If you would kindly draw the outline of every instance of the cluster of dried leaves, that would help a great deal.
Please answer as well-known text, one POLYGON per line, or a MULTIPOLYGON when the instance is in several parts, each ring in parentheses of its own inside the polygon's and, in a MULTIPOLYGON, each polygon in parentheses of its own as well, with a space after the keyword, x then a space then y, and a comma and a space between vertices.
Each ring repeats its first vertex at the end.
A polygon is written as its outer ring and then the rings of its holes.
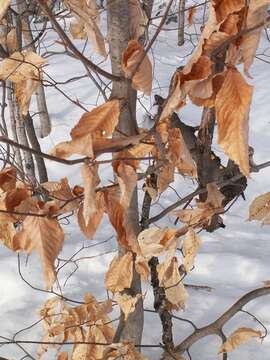
MULTIPOLYGON (((0 172, 0 221, 1 239, 12 251, 38 252, 43 268, 46 288, 52 287, 56 278, 55 261, 64 244, 64 233, 57 219, 59 215, 71 212, 76 213, 81 231, 89 240, 93 237, 106 213, 116 233, 119 245, 127 252, 122 256, 118 255, 112 261, 105 277, 105 286, 121 309, 126 319, 134 310, 137 302, 143 297, 139 294, 128 296, 125 292, 131 285, 135 268, 144 281, 149 281, 150 272, 148 262, 152 256, 159 257, 160 263, 157 268, 160 286, 166 291, 166 305, 169 310, 184 309, 188 296, 179 271, 180 264, 186 274, 192 270, 201 242, 194 229, 208 225, 213 216, 223 212, 223 196, 214 182, 207 185, 208 196, 205 202, 198 201, 195 208, 178 210, 173 214, 185 224, 184 239, 175 228, 159 229, 152 227, 141 232, 137 237, 127 215, 129 206, 138 181, 137 171, 140 166, 140 159, 150 154, 159 168, 156 187, 152 189, 146 178, 145 188, 154 199, 157 194, 165 191, 174 179, 175 170, 185 176, 197 177, 197 167, 179 128, 173 128, 170 121, 171 115, 185 105, 187 96, 198 106, 215 107, 218 126, 218 142, 226 155, 238 165, 244 175, 249 176, 248 139, 248 118, 253 89, 246 81, 260 37, 261 27, 257 26, 265 21, 268 0, 251 0, 247 10, 245 0, 211 0, 210 5, 210 14, 199 43, 191 58, 182 70, 177 71, 173 78, 169 95, 163 107, 160 117, 152 130, 143 129, 136 136, 113 139, 112 135, 118 123, 121 110, 125 105, 124 99, 113 99, 83 114, 70 133, 71 140, 58 144, 50 154, 59 158, 67 158, 75 154, 85 156, 85 162, 81 167, 82 186, 70 187, 66 178, 56 182, 47 182, 36 188, 19 180, 15 167, 7 167, 0 172), (108 187, 100 187, 99 170, 95 157, 101 153, 116 151, 112 166, 117 183, 108 187), (181 264, 175 254, 178 247, 182 247, 183 259, 181 264), (224 71, 218 72, 215 65, 219 62, 224 63, 224 71), (244 65, 244 75, 239 71, 238 64, 244 65)), ((85 297, 85 305, 70 308, 60 299, 51 299, 46 302, 41 312, 46 334, 43 341, 57 340, 62 341, 87 342, 73 346, 72 359, 146 359, 129 343, 111 344, 114 334, 114 330, 107 314, 112 310, 112 300, 100 304, 88 293, 85 297), (97 343, 110 344, 106 346, 97 343)), ((13 52, 16 35, 13 28, 1 41, 12 55, 0 62, 0 79, 14 82, 15 94, 23 114, 27 114, 32 95, 42 77, 42 66, 47 62, 38 55, 29 51, 13 52)), ((138 0, 129 0, 131 13, 130 34, 131 39, 122 57, 122 68, 125 76, 135 89, 150 95, 152 90, 152 66, 148 55, 139 41, 145 22, 145 16, 138 0)), ((106 58, 106 41, 99 28, 99 13, 95 1, 64 0, 75 20, 70 27, 70 32, 75 39, 89 39, 98 54, 106 58)), ((219 352, 231 351, 252 337, 261 337, 261 333, 251 329, 241 328, 231 335, 219 352)), ((270 197, 268 192, 254 201, 250 209, 250 220, 257 219, 269 225, 269 207, 270 197)), ((1 9, 0 18, 10 4, 8 0, 1 9)), ((38 351, 39 358, 48 348, 43 345, 38 351)), ((68 353, 60 353, 58 359, 68 359, 68 353)))

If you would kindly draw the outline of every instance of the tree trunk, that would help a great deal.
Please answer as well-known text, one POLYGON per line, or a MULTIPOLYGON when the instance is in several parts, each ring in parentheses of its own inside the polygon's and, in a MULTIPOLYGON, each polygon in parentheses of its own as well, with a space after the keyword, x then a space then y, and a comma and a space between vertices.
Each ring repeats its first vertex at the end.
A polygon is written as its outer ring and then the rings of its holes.
MULTIPOLYGON (((110 51, 110 55, 113 75, 124 76, 121 68, 122 54, 128 43, 129 39, 129 9, 127 0, 111 0, 107 2, 108 18, 108 28, 110 51)), ((113 83, 111 98, 123 98, 127 100, 125 105, 121 110, 119 123, 115 132, 115 136, 129 135, 133 135, 137 133, 136 113, 136 103, 137 93, 131 86, 130 81, 124 80, 113 83)), ((129 340, 140 345, 143 329, 143 302, 139 301, 134 312, 125 321, 122 313, 114 340, 116 342, 125 340, 129 340)), ((136 234, 140 231, 137 193, 137 189, 135 189, 133 196, 127 215, 131 224, 136 234)), ((130 291, 134 294, 141 293, 141 285, 140 276, 136 273, 134 268, 134 277, 130 291)), ((123 254, 124 250, 120 248, 119 253, 123 254)))
MULTIPOLYGON (((43 138, 49 135, 51 131, 51 122, 49 116, 46 102, 46 98, 44 88, 41 83, 36 91, 36 95, 37 105, 40 123, 39 137, 43 138)), ((34 52, 36 52, 34 41, 34 37, 33 37, 31 28, 29 18, 27 14, 28 7, 25 0, 21 0, 17 2, 17 4, 20 14, 23 14, 21 20, 23 36, 25 45, 30 45, 30 49, 34 52)))

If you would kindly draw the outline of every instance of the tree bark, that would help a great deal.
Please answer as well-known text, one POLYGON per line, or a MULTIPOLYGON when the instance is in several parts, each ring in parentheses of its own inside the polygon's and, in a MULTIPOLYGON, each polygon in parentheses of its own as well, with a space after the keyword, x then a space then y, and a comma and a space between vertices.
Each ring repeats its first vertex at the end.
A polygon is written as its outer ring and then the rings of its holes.
MULTIPOLYGON (((122 56, 123 51, 127 47, 129 39, 129 9, 127 0, 111 0, 107 2, 108 20, 108 29, 110 50, 110 54, 112 70, 113 75, 124 76, 121 68, 122 56)), ((113 82, 111 98, 123 98, 127 101, 121 110, 119 123, 115 132, 114 136, 133 135, 137 133, 136 110, 136 103, 137 93, 131 86, 130 81, 124 79, 117 82, 113 82)), ((137 344, 140 344, 143 330, 143 302, 139 300, 134 311, 125 322, 123 314, 121 314, 119 323, 114 340, 116 342, 126 340, 132 341, 137 344)), ((133 196, 127 215, 135 233, 138 234, 140 230, 139 223, 137 189, 135 189, 133 196)), ((136 273, 134 268, 134 276, 130 291, 131 293, 136 294, 141 293, 141 285, 140 276, 136 273)), ((124 249, 119 249, 120 254, 124 254, 124 249)))

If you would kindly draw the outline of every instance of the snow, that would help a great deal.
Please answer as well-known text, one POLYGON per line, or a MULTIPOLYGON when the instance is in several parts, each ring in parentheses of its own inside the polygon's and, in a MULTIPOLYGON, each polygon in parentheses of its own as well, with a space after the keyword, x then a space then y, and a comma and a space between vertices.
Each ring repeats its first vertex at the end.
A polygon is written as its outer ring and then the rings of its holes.
MULTIPOLYGON (((257 195, 269 191, 270 169, 266 169, 257 174, 252 174, 245 194, 246 200, 241 199, 223 216, 226 227, 211 234, 205 232, 201 232, 202 245, 197 256, 194 271, 185 278, 186 283, 214 287, 212 292, 188 289, 190 295, 186 310, 176 315, 192 320, 199 327, 207 325, 219 316, 240 297, 247 292, 263 285, 263 281, 270 278, 269 263, 270 240, 268 227, 263 227, 257 222, 247 222, 248 206, 257 195)), ((59 271, 59 282, 65 296, 81 302, 84 293, 90 291, 99 300, 106 298, 103 282, 105 272, 117 248, 112 228, 105 218, 94 239, 89 243, 79 231, 75 219, 69 218, 69 222, 61 221, 66 235, 64 248, 60 255, 60 259, 66 259, 79 250, 75 258, 92 257, 78 261, 78 270, 71 261, 59 271)), ((0 244, 0 336, 11 339, 16 332, 31 325, 38 320, 38 311, 50 294, 36 290, 27 285, 19 275, 17 254, 13 253, 0 244)), ((250 80, 255 86, 250 118, 250 144, 255 148, 255 162, 259 163, 269 160, 270 148, 268 136, 270 107, 269 90, 270 66, 256 58, 251 71, 254 80, 250 80)), ((162 31, 154 45, 151 55, 155 71, 155 77, 153 94, 167 95, 170 77, 177 67, 185 63, 192 47, 188 42, 184 49, 177 47, 177 31, 162 31)), ((46 87, 49 111, 54 125, 52 135, 40 141, 44 152, 48 151, 57 143, 67 139, 70 129, 78 120, 83 110, 72 103, 52 87, 46 87)), ((78 99, 88 109, 103 101, 89 78, 58 86, 74 100, 78 99)), ((56 81, 64 81, 70 77, 85 75, 85 69, 76 61, 64 55, 55 55, 48 58, 49 65, 46 70, 56 81)), ((229 355, 229 360, 269 360, 270 347, 269 336, 262 343, 253 341, 243 346, 229 355)), ((152 208, 152 216, 195 189, 195 184, 188 180, 178 176, 173 186, 178 195, 172 190, 168 190, 152 208)), ((209 336, 195 343, 189 351, 193 360, 208 360, 221 359, 222 355, 216 355, 221 342, 217 337, 209 336)), ((43 281, 39 258, 33 254, 29 259, 21 255, 21 272, 24 278, 35 287, 43 289, 43 281)), ((65 176, 69 179, 70 184, 81 184, 82 180, 78 174, 78 166, 66 166, 46 161, 50 179, 55 180, 65 176)), ((161 340, 160 322, 157 315, 152 313, 145 313, 144 344, 159 344, 161 340)), ((251 302, 245 308, 261 320, 270 331, 269 295, 251 302)), ((238 327, 247 326, 264 331, 262 327, 245 313, 239 313, 224 328, 225 333, 229 334, 238 327)), ((181 113, 182 120, 189 124, 197 125, 200 121, 200 109, 188 104, 181 113)), ((176 344, 192 332, 192 326, 183 322, 174 320, 174 336, 176 344)), ((40 341, 42 334, 42 327, 39 324, 20 333, 15 339, 40 341)), ((22 359, 25 354, 15 344, 0 347, 0 355, 9 359, 22 359)), ((53 43, 53 36, 50 32, 40 48, 42 54, 50 43, 50 51, 59 49, 59 45, 53 43)), ((103 165, 100 172, 103 186, 113 179, 110 170, 103 165)), ((145 308, 152 309, 153 298, 149 285, 143 284, 146 291, 145 308)), ((161 353, 160 349, 147 349, 142 351, 152 360, 158 359, 161 353)), ((159 226, 173 226, 174 217, 168 216, 155 224, 159 226)), ((147 126, 144 108, 138 107, 138 118, 141 126, 147 126)), ((266 36, 263 31, 261 46, 257 53, 261 53, 270 46, 266 36)), ((154 112, 153 100, 142 97, 142 101, 148 110, 154 112)), ((37 346, 28 344, 23 347, 33 354, 37 346)), ((44 360, 56 358, 53 351, 44 356, 44 360)), ((94 54, 88 47, 86 54, 94 54)), ((167 28, 177 27, 172 22, 167 28)), ((108 69, 108 62, 101 65, 108 69)), ((215 150, 222 154, 216 145, 215 150)), ((140 189, 140 202, 143 193, 140 189)), ((112 318, 116 318, 117 314, 113 313, 112 318)), ((60 292, 56 285, 55 291, 60 292)), ((94 61, 98 60, 92 55, 94 61)))

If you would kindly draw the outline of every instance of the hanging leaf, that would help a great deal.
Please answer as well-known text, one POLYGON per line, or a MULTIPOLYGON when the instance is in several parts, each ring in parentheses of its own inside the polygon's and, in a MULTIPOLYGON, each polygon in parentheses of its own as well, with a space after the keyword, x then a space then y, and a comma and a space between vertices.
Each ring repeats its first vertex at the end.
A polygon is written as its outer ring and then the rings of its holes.
POLYGON ((135 189, 137 185, 137 176, 136 172, 132 166, 126 164, 122 161, 118 162, 120 163, 115 162, 114 165, 114 170, 117 175, 117 177, 121 193, 120 198, 120 204, 124 207, 122 208, 127 209, 129 206, 135 189))
POLYGON ((127 252, 123 257, 115 256, 111 263, 109 268, 105 276, 105 285, 106 289, 114 293, 116 292, 120 292, 125 289, 130 288, 133 276, 133 256, 131 252, 127 252))
POLYGON ((135 311, 136 303, 137 305, 138 300, 142 298, 142 295, 140 294, 135 295, 137 296, 131 296, 127 294, 123 293, 123 294, 117 293, 114 298, 117 303, 124 314, 126 320, 131 313, 135 311))
POLYGON ((166 299, 169 303, 169 308, 178 310, 185 308, 185 304, 188 298, 188 294, 181 280, 179 272, 179 265, 176 257, 172 257, 163 263, 159 264, 157 267, 159 281, 161 286, 165 288, 166 299))
POLYGON ((149 360, 145 356, 137 351, 132 343, 124 342, 122 343, 114 343, 106 347, 105 351, 104 351, 102 360, 149 360))
POLYGON ((56 220, 44 217, 27 216, 22 225, 22 229, 14 236, 13 243, 13 251, 19 251, 23 250, 30 254, 34 249, 38 253, 41 259, 42 263, 46 287, 48 290, 52 286, 55 280, 56 276, 54 265, 55 260, 62 248, 64 240, 64 233, 58 222, 56 220))
POLYGON ((223 201, 225 198, 225 197, 219 190, 215 182, 211 182, 213 183, 208 183, 206 187, 207 187, 207 204, 209 204, 214 208, 222 208, 223 206, 223 201))
POLYGON ((174 128, 169 131, 168 157, 181 174, 191 176, 195 178, 197 177, 197 172, 196 165, 192 157, 190 152, 187 147, 181 132, 180 128, 174 128))
POLYGON ((47 61, 35 53, 31 51, 14 52, 10 57, 5 59, 0 62, 0 79, 5 81, 8 80, 12 81, 15 85, 15 95, 19 104, 21 111, 23 115, 27 115, 32 95, 39 85, 41 78, 42 80, 41 68, 47 61))
POLYGON ((141 252, 144 258, 149 260, 151 257, 156 256, 156 257, 162 255, 166 251, 170 250, 175 251, 178 245, 177 239, 175 238, 176 230, 168 228, 162 229, 150 228, 142 231, 138 236, 138 240, 141 252))
POLYGON ((196 7, 193 6, 189 8, 188 13, 188 22, 189 26, 192 26, 193 22, 193 19, 196 12, 196 7))
POLYGON ((84 113, 78 123, 71 131, 70 133, 72 140, 60 143, 53 148, 51 152, 51 155, 62 158, 67 158, 74 154, 77 154, 87 156, 92 159, 93 155, 93 141, 105 138, 111 136, 119 120, 120 108, 120 100, 111 100, 102 105, 95 108, 89 112, 84 113))
POLYGON ((225 79, 221 88, 217 96, 215 105, 216 109, 218 128, 218 142, 226 155, 238 165, 241 171, 245 176, 249 176, 249 165, 248 142, 248 131, 249 109, 252 97, 253 90, 253 86, 248 85, 239 71, 234 68, 229 68, 225 74, 225 79))
POLYGON ((11 166, 7 166, 1 171, 0 172, 0 188, 4 191, 12 190, 16 185, 16 180, 17 172, 16 168, 11 166))
POLYGON ((134 89, 141 91, 147 95, 150 96, 152 89, 152 66, 147 54, 145 56, 145 51, 143 47, 139 42, 134 40, 129 41, 128 46, 124 52, 122 58, 122 68, 127 79, 132 77, 132 85, 134 89), (137 70, 137 67, 141 61, 143 57, 143 60, 141 64, 137 70), (134 74, 135 69, 136 73, 134 74))
POLYGON ((106 208, 105 205, 104 196, 103 192, 99 191, 96 195, 96 211, 89 216, 89 221, 87 226, 86 226, 83 214, 83 207, 81 204, 78 211, 78 223, 82 232, 88 239, 92 239, 96 232, 101 222, 106 208))
POLYGON ((190 228, 187 233, 185 238, 183 242, 183 252, 184 256, 183 263, 186 272, 190 272, 194 264, 194 261, 196 256, 198 252, 199 247, 201 243, 199 236, 198 236, 192 228, 190 228))
POLYGON ((233 351, 241 345, 249 341, 253 338, 258 338, 262 337, 262 335, 261 331, 257 331, 250 328, 247 328, 243 327, 238 329, 232 333, 221 347, 218 353, 229 352, 233 351))
POLYGON ((71 24, 70 31, 72 35, 75 39, 84 39, 87 37, 92 44, 96 52, 100 55, 106 58, 107 56, 104 38, 99 28, 99 22, 100 22, 98 10, 96 3, 96 0, 65 0, 66 5, 70 8, 72 15, 76 17, 77 22, 71 24))
POLYGON ((147 18, 142 8, 139 0, 129 0, 129 25, 130 39, 135 40, 137 40, 144 34, 147 23, 147 18))
POLYGON ((83 210, 83 214, 84 222, 86 226, 87 227, 94 213, 97 212, 96 195, 96 190, 95 192, 96 187, 100 181, 97 172, 97 168, 92 166, 87 165, 89 164, 84 164, 81 168, 82 177, 84 181, 84 193, 83 210))
POLYGON ((212 4, 214 8, 216 13, 217 21, 220 22, 224 21, 230 14, 238 12, 246 6, 246 4, 245 0, 225 0, 227 1, 219 0, 212 0, 212 4))
MULTIPOLYGON (((249 76, 249 70, 254 60, 259 43, 263 26, 262 26, 257 29, 248 33, 243 35, 240 44, 241 53, 241 57, 239 62, 244 63, 244 69, 245 73, 249 76)), ((246 24, 247 28, 252 28, 257 25, 265 22, 268 15, 267 10, 269 6, 270 2, 269 0, 259 1, 261 0, 250 0, 247 18, 247 22, 246 24)))
POLYGON ((6 13, 7 10, 11 3, 11 0, 1 0, 0 7, 0 21, 3 18, 6 13))
POLYGON ((249 208, 249 221, 256 220, 264 221, 263 222, 263 224, 270 224, 270 192, 269 192, 255 198, 252 202, 249 208))

